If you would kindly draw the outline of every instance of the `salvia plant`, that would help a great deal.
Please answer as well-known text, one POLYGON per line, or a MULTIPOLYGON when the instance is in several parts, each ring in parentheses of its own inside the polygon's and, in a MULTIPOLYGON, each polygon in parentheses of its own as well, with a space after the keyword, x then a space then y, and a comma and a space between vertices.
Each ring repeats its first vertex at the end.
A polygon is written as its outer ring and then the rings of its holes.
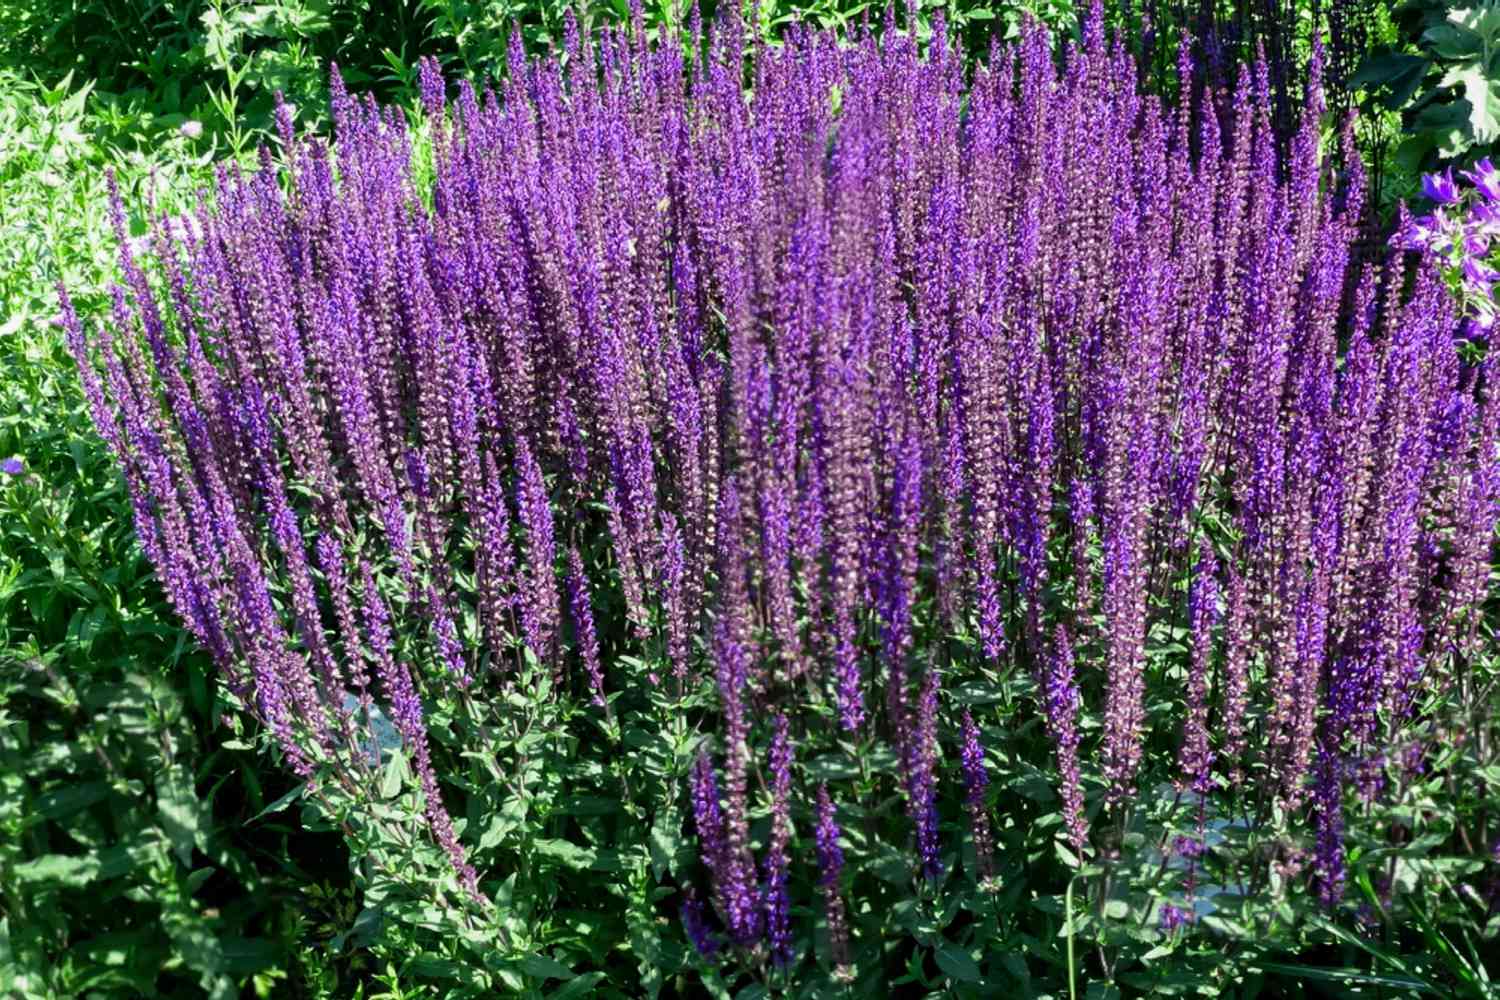
MULTIPOLYGON (((1450 694, 1478 684, 1500 480, 1492 359, 1456 348, 1462 325, 1439 268, 1410 255, 1355 259, 1366 182, 1352 151, 1338 173, 1322 160, 1317 60, 1297 127, 1282 153, 1264 63, 1168 105, 1139 86, 1135 61, 1094 14, 1062 52, 1035 26, 981 59, 971 78, 947 33, 791 31, 780 48, 753 42, 731 7, 693 46, 647 45, 640 20, 589 43, 571 28, 559 57, 529 62, 515 43, 504 82, 449 98, 433 64, 422 71, 422 128, 333 82, 334 142, 294 134, 288 114, 255 174, 224 168, 194 215, 155 221, 141 250, 117 201, 121 279, 110 302, 62 313, 98 429, 129 482, 138 536, 178 616, 216 663, 228 698, 272 736, 283 761, 358 839, 373 829, 407 852, 388 877, 445 886, 459 924, 517 905, 502 846, 518 824, 540 740, 599 742, 587 780, 646 805, 653 843, 691 837, 697 860, 655 855, 648 876, 711 981, 745 972, 783 983, 814 956, 837 980, 874 990, 892 956, 880 934, 918 939, 956 983, 1002 974, 983 933, 955 945, 943 928, 981 927, 1018 901, 1022 868, 1049 878, 1068 937, 1115 921, 1168 943, 1262 895, 1338 911, 1351 887, 1349 833, 1434 767, 1450 694), (650 726, 677 734, 657 786, 610 784, 608 758, 654 746, 650 726), (547 704, 550 732, 526 729, 547 704)), ((1483 809, 1462 818, 1479 873, 1497 829, 1483 809)), ((600 846, 581 823, 554 827, 553 856, 600 846)), ((1094 970, 1113 972, 1101 929, 1094 970)))

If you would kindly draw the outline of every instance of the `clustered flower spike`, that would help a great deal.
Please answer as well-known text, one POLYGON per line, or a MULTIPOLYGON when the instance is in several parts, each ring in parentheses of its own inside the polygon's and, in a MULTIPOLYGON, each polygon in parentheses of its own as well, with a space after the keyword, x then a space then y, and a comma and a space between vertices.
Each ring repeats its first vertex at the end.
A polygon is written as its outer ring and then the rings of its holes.
POLYGON ((989 780, 980 733, 969 712, 965 710, 962 720, 963 741, 961 759, 966 791, 966 805, 970 814, 978 877, 982 881, 994 877, 994 841, 985 800, 985 793, 989 780))
POLYGON ((790 817, 791 773, 792 753, 788 732, 789 727, 785 714, 776 717, 769 757, 769 769, 772 794, 772 821, 771 836, 764 866, 766 877, 765 899, 766 927, 772 961, 780 967, 789 964, 794 956, 791 936, 788 882, 790 863, 789 850, 792 832, 790 817))
POLYGON ((938 878, 944 869, 940 856, 941 846, 938 835, 937 780, 939 757, 937 729, 939 679, 937 670, 929 668, 923 678, 919 698, 908 731, 905 759, 907 808, 915 829, 918 858, 923 876, 930 880, 938 878))
MULTIPOLYGON (((1255 774, 1273 808, 1317 836, 1321 884, 1334 895, 1343 798, 1459 659, 1479 650, 1500 495, 1500 403, 1491 362, 1454 347, 1490 323, 1500 213, 1491 163, 1431 179, 1432 214, 1403 225, 1399 253, 1371 261, 1361 246, 1367 182, 1351 151, 1341 171, 1319 160, 1324 103, 1316 59, 1302 112, 1277 102, 1289 84, 1265 64, 1203 73, 1185 47, 1180 104, 1149 93, 1123 43, 1108 39, 1097 4, 1061 59, 1038 24, 971 64, 959 44, 900 30, 790 31, 783 46, 754 46, 732 3, 698 47, 650 43, 640 16, 592 41, 569 27, 566 56, 528 63, 517 34, 504 81, 481 93, 422 68, 423 160, 404 116, 331 81, 334 140, 294 135, 291 108, 278 110, 279 151, 252 173, 223 167, 199 209, 132 243, 117 195, 118 282, 98 315, 80 316, 64 293, 61 321, 93 420, 128 484, 134 529, 172 608, 299 777, 329 772, 360 793, 375 709, 394 720, 421 790, 424 820, 470 894, 493 873, 476 872, 443 803, 445 771, 462 750, 427 734, 433 719, 507 713, 523 677, 559 698, 705 699, 715 756, 700 755, 687 782, 708 891, 684 921, 755 961, 785 950, 779 845, 794 892, 796 783, 773 794, 775 837, 758 843, 751 799, 780 716, 798 720, 799 746, 854 742, 899 761, 882 794, 905 793, 913 868, 940 873, 943 810, 980 781, 967 731, 960 762, 939 751, 960 727, 937 682, 961 691, 978 665, 934 653, 974 637, 976 657, 1032 679, 1053 749, 1067 840, 1083 855, 1140 792, 1153 747, 1183 735, 1184 779, 1210 796, 1255 774), (1180 621, 1187 578, 1191 642, 1182 654, 1158 645, 1180 621)), ((836 961, 847 966, 848 925, 832 802, 820 793, 815 837, 836 961)))
POLYGON ((686 934, 698 952, 705 957, 711 957, 718 953, 722 947, 722 942, 719 936, 713 929, 703 902, 695 897, 689 897, 682 905, 680 914, 686 934))
POLYGON ((825 914, 832 956, 836 968, 847 968, 850 961, 848 920, 842 893, 841 878, 845 857, 839 841, 842 834, 836 818, 834 805, 826 784, 819 786, 817 798, 817 819, 815 831, 815 845, 819 869, 818 884, 822 889, 825 901, 825 914))

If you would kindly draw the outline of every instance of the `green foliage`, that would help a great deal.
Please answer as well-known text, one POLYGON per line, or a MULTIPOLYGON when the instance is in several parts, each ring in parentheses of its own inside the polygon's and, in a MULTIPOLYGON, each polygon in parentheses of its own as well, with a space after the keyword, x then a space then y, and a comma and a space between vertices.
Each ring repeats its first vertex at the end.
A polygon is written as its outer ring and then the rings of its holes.
POLYGON ((1500 139, 1500 5, 1491 0, 1410 0, 1393 13, 1401 42, 1377 50, 1365 61, 1353 81, 1367 91, 1372 106, 1401 114, 1406 135, 1396 151, 1396 166, 1412 178, 1440 161, 1466 158, 1471 152, 1480 155, 1500 139))
MULTIPOLYGON (((627 0, 148 0, 0 0, 0 63, 49 85, 68 77, 89 83, 100 129, 165 131, 191 119, 207 126, 206 148, 241 154, 267 137, 276 92, 283 92, 305 122, 323 122, 329 70, 337 62, 348 85, 388 99, 413 97, 417 58, 434 55, 449 72, 477 80, 502 76, 511 32, 517 28, 532 53, 562 44, 566 14, 571 8, 585 31, 624 22, 630 14, 627 0)), ((910 5, 925 33, 938 10, 973 43, 995 29, 1012 38, 1028 14, 1060 29, 1075 23, 1075 0, 919 0, 895 5, 903 19, 910 5)), ((866 14, 878 21, 886 5, 876 0, 767 0, 759 5, 760 28, 773 38, 799 18, 823 26, 854 26, 866 14)), ((688 16, 686 0, 644 0, 643 11, 647 32, 675 31, 688 16)), ((704 0, 702 14, 712 18, 718 5, 704 0)))
POLYGON ((86 111, 98 96, 88 87, 43 87, 0 68, 0 372, 0 458, 20 461, 20 475, 0 474, 0 995, 19 998, 279 995, 348 996, 377 984, 374 963, 388 955, 395 966, 394 990, 417 975, 405 966, 422 948, 381 936, 361 912, 339 836, 285 821, 273 800, 287 790, 285 779, 221 722, 225 708, 206 659, 183 640, 133 536, 131 509, 112 460, 96 440, 78 391, 76 373, 54 325, 56 280, 63 279, 97 305, 114 251, 104 170, 114 168, 130 203, 171 209, 207 179, 208 154, 155 118, 119 123, 86 111))
MULTIPOLYGON (((82 112, 90 89, 40 88, 5 75, 0 90, 0 314, 0 454, 23 461, 24 472, 0 481, 0 803, 0 950, 7 954, 0 993, 22 997, 108 995, 236 996, 239 982, 270 983, 285 946, 274 937, 264 879, 233 832, 239 819, 227 804, 249 793, 229 777, 250 759, 246 753, 210 748, 204 737, 211 715, 205 663, 166 622, 162 600, 131 536, 129 506, 110 461, 94 443, 81 409, 72 367, 51 324, 53 280, 83 281, 109 259, 101 170, 105 163, 133 164, 95 143, 82 112)), ((159 183, 169 185, 192 164, 179 148, 178 164, 162 166, 159 183)))

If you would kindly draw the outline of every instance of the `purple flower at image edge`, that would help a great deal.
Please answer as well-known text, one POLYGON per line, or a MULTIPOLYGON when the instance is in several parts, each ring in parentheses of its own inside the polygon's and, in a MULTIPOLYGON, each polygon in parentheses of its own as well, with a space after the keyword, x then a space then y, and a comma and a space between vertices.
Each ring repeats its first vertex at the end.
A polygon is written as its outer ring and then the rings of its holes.
POLYGON ((1500 280, 1500 272, 1474 257, 1465 257, 1462 267, 1465 278, 1476 290, 1487 291, 1489 286, 1500 280))
POLYGON ((1450 168, 1441 173, 1425 174, 1422 179, 1422 189, 1425 196, 1432 201, 1442 204, 1455 204, 1460 200, 1460 196, 1457 185, 1452 176, 1452 169, 1450 168))
POLYGON ((25 471, 25 466, 23 461, 18 458, 8 458, 0 462, 0 472, 10 476, 21 476, 25 471))
POLYGON ((1463 176, 1468 179, 1485 198, 1491 201, 1500 201, 1500 169, 1497 169, 1489 158, 1485 158, 1478 161, 1472 171, 1464 171, 1463 176))

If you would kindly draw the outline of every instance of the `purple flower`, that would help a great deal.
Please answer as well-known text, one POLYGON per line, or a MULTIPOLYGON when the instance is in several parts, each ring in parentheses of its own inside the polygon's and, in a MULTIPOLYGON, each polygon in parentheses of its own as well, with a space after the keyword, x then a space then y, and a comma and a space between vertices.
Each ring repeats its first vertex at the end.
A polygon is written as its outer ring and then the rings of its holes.
POLYGON ((1464 171, 1463 174, 1489 202, 1500 202, 1500 169, 1497 169, 1488 157, 1477 161, 1472 171, 1464 171))
POLYGON ((928 880, 936 879, 944 871, 940 856, 936 786, 938 754, 937 721, 939 680, 937 671, 930 667, 924 677, 913 724, 909 729, 906 751, 906 777, 909 815, 915 826, 918 853, 923 874, 928 880))
POLYGON ((13 457, 0 461, 0 473, 12 476, 19 476, 23 474, 25 470, 24 462, 21 459, 13 457))
POLYGON ((570 547, 568 553, 568 572, 566 583, 570 609, 574 622, 577 647, 589 678, 595 705, 607 708, 604 692, 604 680, 594 616, 582 559, 576 547, 570 547))
POLYGON ((818 883, 824 894, 826 919, 831 953, 836 968, 841 970, 848 967, 850 960, 850 932, 840 884, 841 875, 845 860, 839 842, 841 831, 836 820, 834 806, 826 785, 819 786, 815 838, 815 846, 819 867, 818 883))
POLYGON ((1331 908, 1342 899, 1346 877, 1346 867, 1343 840, 1344 818, 1342 800, 1343 764, 1336 752, 1325 745, 1319 748, 1316 764, 1313 800, 1315 838, 1314 857, 1314 879, 1319 898, 1325 906, 1331 908))
POLYGON ((961 760, 966 790, 966 804, 971 816, 971 826, 976 856, 977 875, 981 881, 994 875, 993 853, 994 842, 985 801, 985 791, 989 781, 980 734, 969 712, 965 711, 962 721, 963 741, 961 760))
POLYGON ((718 884, 725 866, 726 850, 724 823, 715 768, 706 752, 700 752, 694 767, 692 785, 692 802, 694 823, 699 842, 700 856, 714 881, 716 897, 719 893, 718 884))
POLYGON ((1475 290, 1483 294, 1488 294, 1489 286, 1500 280, 1500 272, 1475 257, 1465 256, 1462 265, 1462 270, 1465 278, 1475 290))
POLYGON ((1179 836, 1174 838, 1172 846, 1174 853, 1186 858, 1195 859, 1201 856, 1204 850, 1204 842, 1199 839, 1179 836))
POLYGON ((1183 740, 1178 756, 1179 787, 1205 793, 1211 790, 1210 770, 1213 757, 1210 747, 1208 727, 1208 674, 1213 645, 1213 629, 1218 616, 1218 589, 1215 575, 1219 565, 1206 541, 1201 547, 1189 598, 1189 616, 1191 648, 1186 698, 1187 708, 1183 740))
POLYGON ((1452 168, 1448 168, 1441 173, 1425 174, 1422 178, 1422 189, 1425 196, 1429 199, 1440 204, 1456 204, 1462 199, 1452 175, 1452 168))
POLYGON ((837 887, 845 860, 840 844, 841 831, 836 819, 834 807, 826 785, 819 786, 818 797, 817 824, 815 830, 815 845, 819 868, 819 885, 826 887, 837 887))
POLYGON ((1191 923, 1194 919, 1191 911, 1167 902, 1161 906, 1159 917, 1159 926, 1164 933, 1171 934, 1191 923))
POLYGON ((785 715, 777 715, 769 757, 769 766, 772 795, 772 825, 770 843, 765 862, 766 885, 764 902, 767 934, 772 961, 779 966, 787 966, 794 957, 790 921, 790 903, 787 890, 789 866, 788 850, 791 838, 790 805, 792 752, 788 732, 788 722, 785 715))
POLYGON ((1069 837, 1076 851, 1082 851, 1088 840, 1088 825, 1085 817, 1078 752, 1080 744, 1076 718, 1082 701, 1075 682, 1072 644, 1066 630, 1059 627, 1054 638, 1045 679, 1043 706, 1048 729, 1054 741, 1061 782, 1060 792, 1069 837))
POLYGON ((706 908, 701 900, 690 894, 688 898, 682 905, 680 913, 684 928, 691 942, 699 953, 706 957, 711 957, 721 950, 723 941, 711 926, 706 908))

